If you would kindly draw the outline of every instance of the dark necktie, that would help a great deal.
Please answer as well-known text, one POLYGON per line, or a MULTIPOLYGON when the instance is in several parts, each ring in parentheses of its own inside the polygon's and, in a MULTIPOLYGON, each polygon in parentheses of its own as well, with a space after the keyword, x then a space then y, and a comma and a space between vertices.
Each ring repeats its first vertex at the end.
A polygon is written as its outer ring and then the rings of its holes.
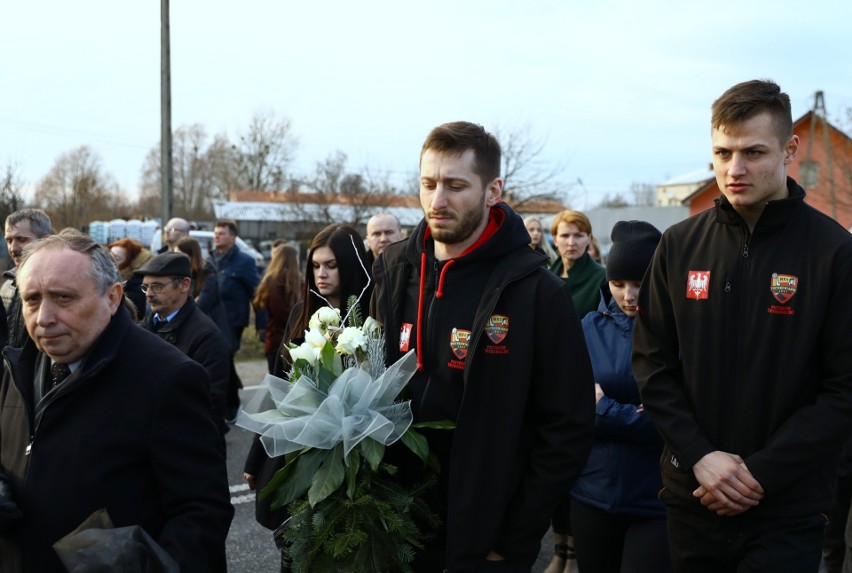
POLYGON ((56 362, 52 364, 51 369, 52 384, 51 388, 55 388, 58 384, 65 380, 71 373, 69 366, 66 364, 56 362))

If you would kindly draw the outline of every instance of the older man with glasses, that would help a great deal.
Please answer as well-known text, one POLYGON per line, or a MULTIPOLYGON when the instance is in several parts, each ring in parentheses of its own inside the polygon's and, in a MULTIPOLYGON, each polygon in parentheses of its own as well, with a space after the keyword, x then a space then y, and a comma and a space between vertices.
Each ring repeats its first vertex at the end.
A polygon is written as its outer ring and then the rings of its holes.
POLYGON ((191 293, 191 268, 189 258, 181 252, 167 252, 153 257, 135 272, 144 278, 141 287, 152 310, 140 324, 145 329, 155 333, 204 367, 210 376, 209 392, 214 420, 221 433, 225 433, 227 427, 224 423, 225 397, 229 375, 229 349, 221 332, 214 322, 197 308, 191 293))
POLYGON ((176 243, 181 239, 188 236, 191 229, 189 222, 182 218, 171 218, 164 229, 165 243, 157 253, 160 254, 170 251, 174 251, 176 243))

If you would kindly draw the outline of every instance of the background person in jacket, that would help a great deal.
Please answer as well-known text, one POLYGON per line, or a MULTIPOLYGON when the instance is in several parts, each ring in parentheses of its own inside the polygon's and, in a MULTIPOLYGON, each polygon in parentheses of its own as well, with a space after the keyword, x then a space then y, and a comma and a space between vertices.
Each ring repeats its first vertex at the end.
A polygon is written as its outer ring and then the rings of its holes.
POLYGON ((134 273, 153 256, 151 252, 135 239, 123 238, 111 243, 108 247, 116 261, 124 286, 124 295, 135 305, 137 318, 142 319, 146 312, 146 301, 145 296, 140 287, 142 277, 134 273))
POLYGON ((239 391, 242 385, 233 363, 233 355, 239 350, 243 331, 249 323, 250 303, 259 282, 259 277, 255 263, 251 257, 241 252, 236 244, 238 229, 234 221, 224 220, 215 222, 213 239, 214 245, 213 257, 217 268, 219 287, 219 294, 225 307, 231 331, 232 352, 228 387, 226 397, 226 419, 230 421, 234 419, 239 408, 239 391))
POLYGON ((559 257, 551 266, 551 270, 565 281, 578 314, 583 317, 597 308, 600 300, 600 288, 606 285, 606 272, 603 266, 593 260, 588 251, 592 236, 591 224, 587 216, 580 211, 566 210, 557 214, 553 221, 551 230, 559 257))
POLYGON ((852 237, 839 224, 807 205, 803 188, 787 176, 787 166, 795 160, 800 144, 793 132, 789 97, 772 81, 754 80, 731 87, 712 106, 711 134, 714 171, 722 194, 713 208, 666 230, 640 292, 634 339, 633 367, 644 405, 667 443, 661 462, 665 490, 660 494, 668 509, 669 537, 675 569, 692 573, 736 571, 808 572, 818 569, 825 519, 833 505, 839 455, 852 426, 852 310, 847 298, 852 290, 852 237))
MULTIPOLYGON (((591 222, 584 213, 572 210, 564 210, 556 215, 551 226, 551 232, 559 255, 550 266, 550 270, 562 279, 565 283, 577 313, 581 318, 594 311, 599 305, 601 288, 606 286, 606 270, 591 258, 589 252, 592 236, 591 222)), ((570 501, 555 507, 552 522, 554 536, 554 556, 544 573, 570 573, 574 557, 570 510, 570 501)))
POLYGON ((199 242, 191 237, 186 237, 176 242, 175 251, 182 253, 189 257, 192 271, 192 295, 198 308, 208 316, 219 328, 230 352, 232 345, 231 338, 232 334, 226 311, 219 295, 218 274, 212 261, 204 259, 199 242))
POLYGON ((51 222, 47 214, 39 209, 24 209, 11 213, 5 220, 5 240, 10 257, 14 267, 4 272, 4 281, 0 289, 0 294, 5 312, 7 337, 6 344, 18 348, 22 347, 29 338, 26 329, 22 316, 20 300, 17 293, 16 272, 26 246, 51 233, 51 222))
POLYGON ((285 330, 291 313, 296 304, 301 299, 302 281, 299 266, 299 254, 297 248, 287 243, 273 247, 271 257, 257 290, 253 303, 255 308, 266 310, 268 318, 264 343, 264 350, 267 360, 269 373, 274 374, 279 348, 284 340, 286 334, 285 330))
POLYGON ((225 434, 224 414, 225 394, 229 375, 228 350, 225 340, 217 326, 196 305, 191 294, 191 270, 189 258, 182 253, 166 252, 153 257, 137 270, 136 274, 142 278, 141 287, 152 311, 141 321, 141 326, 173 345, 205 368, 209 377, 209 398, 214 419, 221 432, 225 434))
POLYGON ((158 255, 168 251, 174 251, 176 247, 177 242, 184 238, 189 237, 191 226, 187 220, 177 217, 169 220, 164 230, 164 243, 157 253, 158 255))
POLYGON ((182 572, 225 571, 225 541, 232 515, 221 438, 212 420, 207 392, 208 378, 203 368, 172 346, 135 325, 123 304, 122 284, 114 260, 106 248, 83 236, 50 236, 27 248, 19 268, 18 279, 26 326, 34 344, 5 351, 5 366, 0 392, 0 465, 9 472, 13 495, 23 517, 12 533, 12 546, 0 539, 0 571, 14 570, 15 549, 21 550, 24 573, 59 573, 65 571, 51 544, 78 527, 92 512, 105 507, 115 526, 141 525, 179 564, 182 572))
MULTIPOLYGON (((435 543, 415 558, 417 571, 530 571, 556 502, 565 500, 588 455, 593 429, 593 380, 581 328, 566 286, 542 265, 542 259, 529 248, 529 236, 520 217, 501 201, 500 146, 496 139, 479 125, 459 121, 434 128, 423 145, 420 160, 420 198, 425 217, 407 240, 388 246, 374 265, 373 315, 385 326, 388 364, 410 350, 418 352, 418 370, 408 385, 415 422, 448 419, 456 421, 456 429, 427 432, 430 450, 438 456, 442 471, 432 508, 446 524, 435 543)), ((401 474, 423 475, 423 465, 418 460, 401 467, 401 474)))
POLYGON ((368 270, 371 270, 374 262, 387 246, 402 239, 401 227, 398 219, 392 213, 379 213, 371 217, 368 221, 366 227, 366 238, 369 249, 367 260, 366 262, 368 270))
POLYGON ((582 322, 594 373, 596 393, 595 440, 587 464, 572 490, 571 516, 577 564, 581 573, 665 573, 672 570, 666 534, 665 506, 656 497, 662 486, 659 465, 663 443, 650 418, 643 411, 631 366, 632 335, 640 285, 661 236, 659 231, 648 223, 640 221, 619 221, 612 229, 612 245, 606 266, 608 286, 601 289, 602 297, 598 310, 587 315, 582 322))

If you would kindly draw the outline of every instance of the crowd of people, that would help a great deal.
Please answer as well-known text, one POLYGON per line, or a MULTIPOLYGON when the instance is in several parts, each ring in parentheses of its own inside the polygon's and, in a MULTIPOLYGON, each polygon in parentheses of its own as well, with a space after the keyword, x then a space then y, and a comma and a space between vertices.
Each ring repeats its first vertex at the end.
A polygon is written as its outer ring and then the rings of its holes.
MULTIPOLYGON (((539 217, 522 218, 503 201, 499 142, 479 125, 461 121, 441 125, 430 131, 420 151, 420 197, 424 218, 403 238, 400 222, 385 212, 367 222, 365 238, 349 225, 329 224, 310 242, 302 274, 298 246, 276 243, 263 275, 236 245, 238 227, 234 221, 216 221, 213 251, 205 257, 186 220, 177 217, 165 224, 163 251, 152 253, 130 238, 102 246, 76 230, 53 233, 46 213, 26 208, 7 217, 4 233, 13 264, 0 288, 5 363, 0 395, 0 573, 65 571, 54 545, 103 508, 115 528, 140 527, 182 571, 226 571, 225 540, 233 514, 225 469, 225 437, 241 403, 234 358, 254 307, 269 373, 283 378, 291 366, 288 345, 301 343, 311 315, 325 306, 347 313, 355 303, 384 327, 387 364, 413 350, 418 366, 407 387, 415 422, 453 420, 454 430, 423 430, 441 471, 426 498, 441 526, 414 556, 414 572, 529 572, 550 526, 555 546, 546 573, 816 572, 823 557, 827 573, 851 572, 849 502, 852 485, 852 308, 842 301, 852 284, 852 235, 804 202, 805 192, 786 172, 798 151, 788 96, 769 80, 737 83, 713 103, 711 133, 714 171, 722 193, 713 208, 661 232, 645 221, 620 221, 612 228, 612 247, 602 260, 588 216, 572 209, 553 217, 549 241, 539 217)), ((252 491, 262 489, 284 465, 284 457, 270 458, 256 437, 246 457, 243 476, 252 491)), ((425 468, 418 458, 392 446, 388 450, 402 482, 421 480, 425 468)), ((258 495, 255 515, 262 526, 277 531, 288 514, 258 495)), ((282 550, 282 572, 290 566, 282 550)))

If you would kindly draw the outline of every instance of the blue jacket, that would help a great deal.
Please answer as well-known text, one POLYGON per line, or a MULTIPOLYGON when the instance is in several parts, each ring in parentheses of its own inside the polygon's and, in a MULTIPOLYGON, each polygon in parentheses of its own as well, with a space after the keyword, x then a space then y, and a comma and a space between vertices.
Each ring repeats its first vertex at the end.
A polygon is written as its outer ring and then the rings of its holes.
POLYGON ((598 310, 587 314, 582 322, 596 383, 600 384, 605 395, 596 405, 595 438, 586 466, 571 493, 576 500, 611 513, 650 517, 665 517, 665 506, 657 499, 657 494, 662 487, 659 459, 663 448, 663 443, 650 418, 642 410, 637 386, 631 370, 632 335, 634 319, 624 314, 609 292, 608 287, 603 290, 598 310))
POLYGON ((235 244, 230 250, 221 255, 216 257, 220 298, 226 309, 229 325, 233 328, 246 327, 249 323, 249 305, 260 279, 253 259, 241 251, 235 244))

